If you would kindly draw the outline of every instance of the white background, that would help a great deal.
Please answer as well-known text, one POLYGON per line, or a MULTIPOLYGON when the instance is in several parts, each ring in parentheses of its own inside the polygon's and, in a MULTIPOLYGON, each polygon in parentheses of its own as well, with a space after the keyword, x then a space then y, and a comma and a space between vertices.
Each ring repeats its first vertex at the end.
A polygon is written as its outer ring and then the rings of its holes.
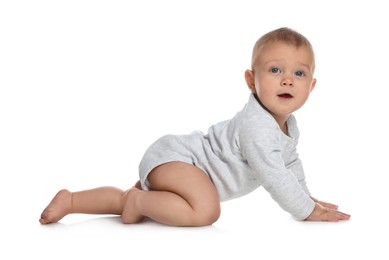
POLYGON ((0 1, 0 215, 1 259, 19 259, 23 256, 35 259, 128 259, 141 256, 147 259, 321 259, 388 259, 387 238, 389 230, 387 210, 388 199, 387 178, 388 141, 387 136, 388 87, 387 62, 389 58, 387 28, 389 21, 383 1, 186 1, 0 1), (42 227, 38 222, 40 213, 59 189, 67 188, 73 191, 109 185, 126 189, 136 182, 138 164, 146 148, 157 138, 167 133, 184 134, 197 130, 206 131, 211 124, 230 118, 244 106, 249 94, 243 76, 250 63, 252 46, 260 35, 282 26, 294 28, 310 39, 316 51, 318 83, 307 104, 296 114, 301 134, 299 151, 305 167, 309 187, 314 196, 340 205, 340 209, 352 215, 351 221, 338 223, 315 223, 297 222, 279 208, 262 188, 244 197, 222 204, 222 216, 213 226, 202 228, 172 228, 149 221, 139 225, 122 225, 117 217, 75 215, 66 217, 58 224, 42 227))

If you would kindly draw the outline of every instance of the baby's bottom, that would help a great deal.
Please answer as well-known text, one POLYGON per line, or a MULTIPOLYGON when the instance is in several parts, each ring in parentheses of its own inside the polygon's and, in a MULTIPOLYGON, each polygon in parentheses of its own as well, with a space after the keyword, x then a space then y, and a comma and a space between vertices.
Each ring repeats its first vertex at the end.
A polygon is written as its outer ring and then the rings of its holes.
POLYGON ((72 213, 101 214, 111 214, 122 215, 122 222, 130 224, 142 221, 144 217, 148 217, 158 222, 169 225, 178 226, 203 226, 212 224, 220 217, 220 204, 217 192, 209 177, 200 169, 190 164, 179 162, 170 162, 157 167, 149 174, 148 179, 151 188, 150 192, 141 190, 139 181, 133 188, 126 191, 113 187, 102 187, 94 189, 76 192, 70 192, 66 190, 59 191, 42 213, 39 221, 43 224, 47 224, 57 222, 65 216, 72 213))
POLYGON ((178 226, 204 226, 213 224, 220 217, 220 203, 217 192, 213 184, 207 175, 199 168, 190 164, 179 162, 170 162, 157 167, 149 174, 148 179, 151 189, 150 191, 141 191, 139 188, 139 183, 137 183, 138 188, 131 189, 127 193, 127 197, 124 202, 124 206, 122 214, 122 221, 125 223, 133 223, 139 221, 141 216, 150 218, 158 222, 169 225, 178 226))

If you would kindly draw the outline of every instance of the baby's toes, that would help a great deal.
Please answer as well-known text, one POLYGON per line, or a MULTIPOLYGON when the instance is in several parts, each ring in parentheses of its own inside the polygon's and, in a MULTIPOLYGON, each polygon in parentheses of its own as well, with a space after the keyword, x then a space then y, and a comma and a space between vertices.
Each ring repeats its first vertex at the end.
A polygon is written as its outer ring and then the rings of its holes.
POLYGON ((40 217, 39 221, 41 224, 46 224, 51 223, 49 215, 47 211, 46 210, 41 214, 41 219, 40 217))

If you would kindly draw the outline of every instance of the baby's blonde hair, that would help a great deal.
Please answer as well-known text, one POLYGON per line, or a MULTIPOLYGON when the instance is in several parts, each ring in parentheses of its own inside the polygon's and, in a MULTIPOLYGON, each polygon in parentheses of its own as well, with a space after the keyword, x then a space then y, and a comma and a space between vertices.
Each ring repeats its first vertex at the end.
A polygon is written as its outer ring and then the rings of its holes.
POLYGON ((265 34, 260 38, 256 42, 253 49, 251 67, 253 71, 254 69, 260 53, 263 48, 267 45, 271 43, 279 42, 294 46, 298 48, 303 47, 307 48, 308 50, 312 52, 313 62, 313 71, 315 66, 314 57, 314 53, 312 45, 306 37, 296 31, 286 27, 284 27, 271 31, 265 34))

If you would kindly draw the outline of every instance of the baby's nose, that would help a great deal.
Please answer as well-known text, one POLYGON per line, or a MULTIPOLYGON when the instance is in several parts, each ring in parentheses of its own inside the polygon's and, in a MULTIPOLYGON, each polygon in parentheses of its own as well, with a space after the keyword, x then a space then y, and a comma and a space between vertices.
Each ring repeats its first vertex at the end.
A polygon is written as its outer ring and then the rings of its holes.
POLYGON ((285 78, 283 78, 282 82, 281 80, 281 85, 284 86, 293 86, 293 82, 291 78, 287 77, 285 78))

